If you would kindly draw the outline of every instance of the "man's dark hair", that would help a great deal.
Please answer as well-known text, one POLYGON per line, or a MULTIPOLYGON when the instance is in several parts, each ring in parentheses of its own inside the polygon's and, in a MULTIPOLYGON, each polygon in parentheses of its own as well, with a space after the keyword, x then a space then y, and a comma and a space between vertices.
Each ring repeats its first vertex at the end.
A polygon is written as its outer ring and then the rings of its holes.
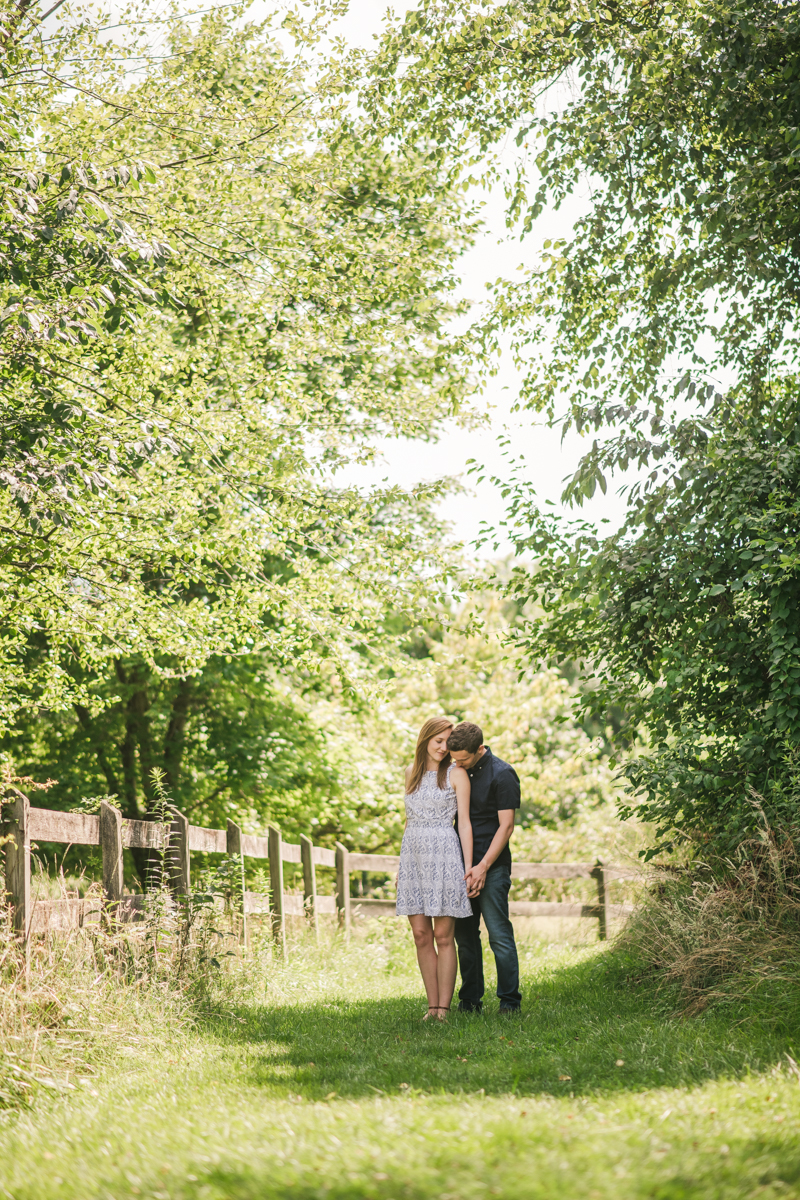
POLYGON ((474 723, 461 722, 448 737, 447 746, 450 751, 466 751, 471 754, 475 754, 483 743, 483 733, 480 727, 474 723))

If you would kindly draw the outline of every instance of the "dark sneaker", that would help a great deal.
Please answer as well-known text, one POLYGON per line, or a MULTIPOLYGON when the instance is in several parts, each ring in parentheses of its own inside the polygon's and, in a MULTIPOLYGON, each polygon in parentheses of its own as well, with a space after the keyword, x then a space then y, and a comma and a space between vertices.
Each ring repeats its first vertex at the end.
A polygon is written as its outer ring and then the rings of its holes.
POLYGON ((498 1012, 502 1015, 511 1015, 518 1014, 521 1012, 521 1008, 518 1004, 517 1006, 501 1005, 498 1012))
POLYGON ((482 1011, 482 1002, 474 1003, 459 1001, 457 1012, 462 1013, 480 1014, 482 1011))

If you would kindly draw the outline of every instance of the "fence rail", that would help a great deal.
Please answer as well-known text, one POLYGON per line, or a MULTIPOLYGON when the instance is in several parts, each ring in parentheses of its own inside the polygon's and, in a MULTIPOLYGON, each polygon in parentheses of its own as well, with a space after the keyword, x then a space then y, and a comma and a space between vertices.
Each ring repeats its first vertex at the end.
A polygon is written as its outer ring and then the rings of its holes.
MULTIPOLYGON (((285 843, 278 828, 270 824, 266 837, 246 834, 230 819, 225 830, 194 826, 175 809, 169 823, 126 819, 112 806, 102 801, 98 815, 67 813, 33 807, 24 796, 14 802, 6 827, 6 893, 15 932, 24 940, 50 929, 72 929, 99 923, 106 914, 123 921, 140 919, 144 906, 144 896, 123 894, 123 849, 138 848, 169 852, 167 864, 170 889, 176 897, 191 893, 191 852, 227 854, 268 860, 271 893, 243 892, 243 914, 267 913, 278 945, 286 951, 286 917, 304 917, 317 929, 319 916, 334 916, 346 930, 353 923, 354 909, 364 918, 395 913, 394 900, 350 898, 350 874, 356 870, 394 874, 399 868, 399 855, 354 852, 337 842, 335 850, 315 845, 302 834, 299 843, 285 843), (31 843, 38 841, 101 847, 102 860, 102 898, 31 900, 31 843), (303 895, 286 893, 283 880, 283 863, 302 865, 303 895), (317 892, 316 867, 334 868, 336 875, 335 894, 325 896, 317 892)), ((599 861, 576 863, 513 863, 511 876, 518 880, 593 879, 597 885, 597 904, 562 901, 510 901, 511 916, 597 919, 599 938, 607 938, 611 921, 628 915, 630 906, 610 904, 609 882, 640 875, 636 870, 599 861)))

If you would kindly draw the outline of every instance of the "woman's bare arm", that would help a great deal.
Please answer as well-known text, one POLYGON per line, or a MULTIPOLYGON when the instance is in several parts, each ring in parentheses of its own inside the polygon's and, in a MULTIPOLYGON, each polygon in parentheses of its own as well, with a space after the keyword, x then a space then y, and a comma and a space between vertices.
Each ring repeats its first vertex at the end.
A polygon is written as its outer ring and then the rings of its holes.
POLYGON ((455 790, 458 808, 458 832, 461 843, 464 860, 465 869, 466 873, 471 869, 473 852, 473 833, 469 813, 471 784, 466 771, 460 767, 454 767, 451 773, 450 781, 455 790))

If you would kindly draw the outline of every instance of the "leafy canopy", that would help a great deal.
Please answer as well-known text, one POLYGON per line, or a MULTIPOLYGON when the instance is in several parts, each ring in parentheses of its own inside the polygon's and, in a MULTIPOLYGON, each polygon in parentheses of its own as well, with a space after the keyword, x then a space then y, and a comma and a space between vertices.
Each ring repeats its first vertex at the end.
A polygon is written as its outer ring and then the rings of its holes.
POLYGON ((614 430, 587 455, 566 494, 576 499, 606 485, 605 471, 658 460, 669 452, 662 416, 689 369, 691 390, 717 382, 719 370, 752 387, 783 361, 793 362, 800 226, 793 198, 800 169, 800 14, 794 5, 752 0, 734 10, 714 0, 638 4, 550 0, 511 0, 501 3, 425 0, 387 32, 378 51, 367 59, 370 78, 361 95, 381 127, 435 138, 441 158, 505 181, 509 224, 528 234, 547 204, 556 207, 579 188, 586 194, 585 210, 569 239, 545 245, 524 279, 496 283, 494 303, 481 331, 487 351, 507 331, 526 378, 521 403, 579 430, 614 430), (520 148, 512 174, 490 152, 511 134, 520 148))
POLYGON ((334 472, 348 461, 368 459, 378 435, 434 436, 438 419, 459 410, 466 383, 464 364, 446 332, 453 264, 472 227, 450 178, 419 146, 390 154, 334 96, 321 89, 301 56, 280 50, 272 26, 248 24, 235 4, 192 23, 139 6, 103 21, 81 5, 60 9, 57 29, 46 33, 32 10, 1 0, 0 117, 0 573, 0 724, 8 725, 21 708, 95 702, 87 681, 113 659, 141 661, 149 672, 178 676, 194 672, 214 653, 267 652, 272 661, 312 669, 327 657, 349 678, 381 643, 386 607, 419 619, 447 565, 431 530, 430 490, 377 489, 370 495, 335 487, 334 472), (31 639, 46 652, 29 656, 31 639))

